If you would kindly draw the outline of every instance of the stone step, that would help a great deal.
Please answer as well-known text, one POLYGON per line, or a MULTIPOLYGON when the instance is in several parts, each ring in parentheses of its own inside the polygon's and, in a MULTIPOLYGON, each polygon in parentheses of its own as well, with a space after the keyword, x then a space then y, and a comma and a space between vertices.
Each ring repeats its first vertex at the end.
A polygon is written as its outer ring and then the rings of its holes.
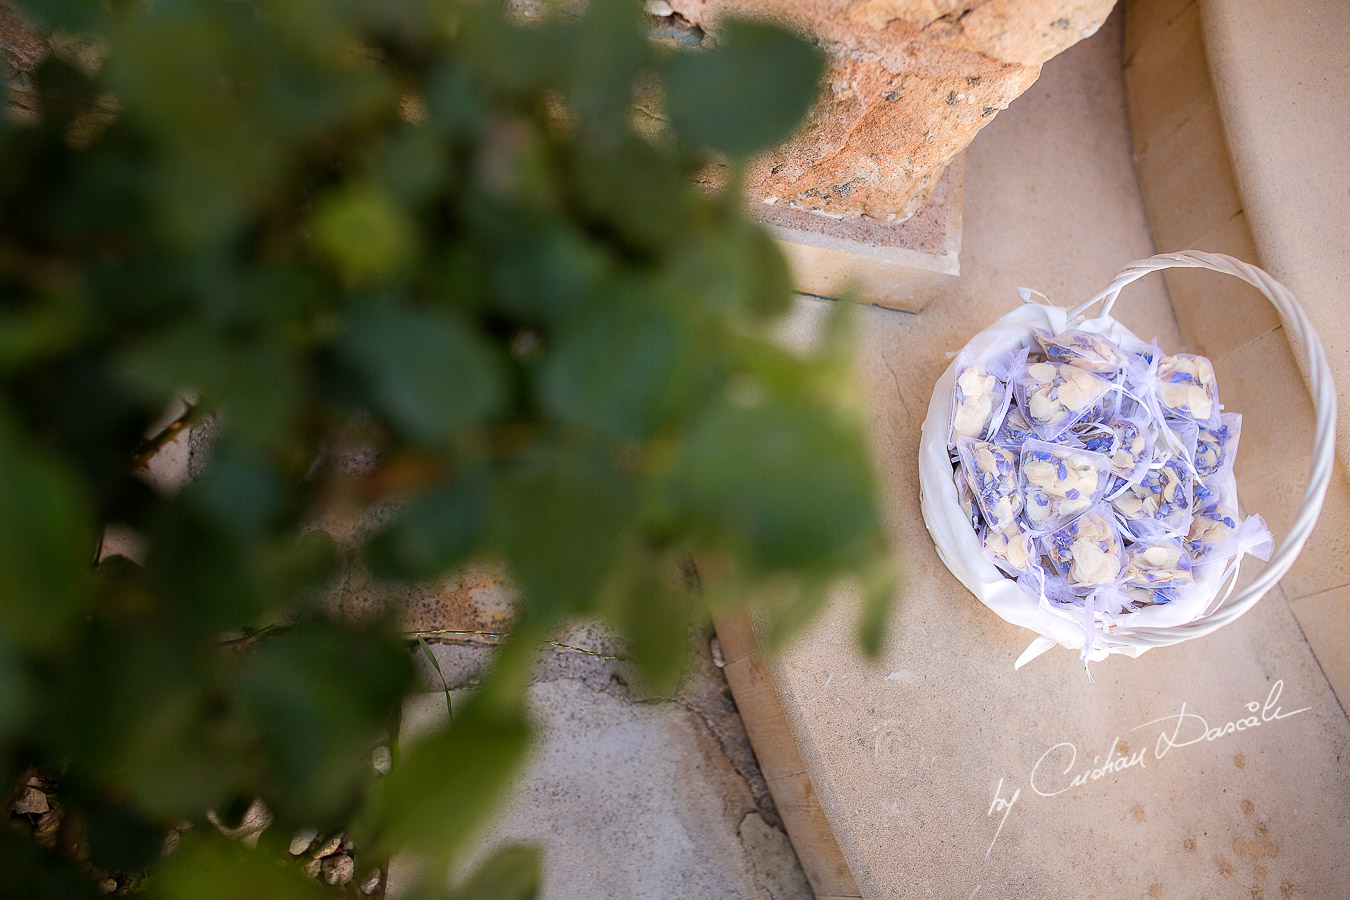
MULTIPOLYGON (((466 871, 495 848, 514 843, 536 844, 543 850, 545 900, 588 900, 595 897, 626 897, 676 900, 735 897, 763 900, 811 900, 812 892, 770 796, 708 643, 702 641, 686 686, 677 698, 646 699, 627 687, 633 674, 622 661, 555 648, 546 650, 526 695, 537 730, 530 761, 462 867, 466 871)), ((466 682, 485 664, 490 648, 436 645, 432 648, 451 687, 452 704, 457 708, 467 700, 466 682)), ((405 747, 449 716, 443 691, 416 694, 405 703, 399 742, 405 747)), ((389 898, 405 897, 409 886, 401 861, 390 866, 389 898)), ((424 685, 437 682, 434 673, 424 670, 424 685)))
MULTIPOLYGON (((1016 287, 1035 287, 1066 306, 1092 295, 1125 263, 1153 253, 1152 235, 1132 163, 1122 75, 1121 24, 1117 17, 1097 35, 1046 65, 1041 79, 968 148, 961 278, 934 291, 920 317, 864 307, 858 317, 861 365, 872 412, 872 445, 880 470, 894 544, 905 559, 906 578, 879 661, 862 660, 855 641, 857 598, 840 592, 823 615, 767 668, 772 698, 780 706, 813 789, 861 895, 868 898, 1219 897, 1335 897, 1350 883, 1350 793, 1344 760, 1350 757, 1350 725, 1279 588, 1241 620, 1201 640, 1092 665, 1092 685, 1075 653, 1056 649, 1016 672, 1011 665, 1033 636, 996 618, 955 580, 938 558, 920 517, 916 461, 921 421, 946 358, 980 328, 1017 304, 1016 287)), ((1162 279, 1145 279, 1127 290, 1115 312, 1135 332, 1177 349, 1185 343, 1162 279)), ((1333 517, 1313 537, 1343 547, 1345 531, 1333 517)), ((748 723, 756 720, 754 691, 736 698, 748 723)))
POLYGON ((751 203, 751 210, 772 229, 790 263, 798 292, 825 298, 848 298, 892 309, 919 313, 936 288, 949 283, 959 274, 964 157, 959 156, 945 170, 931 201, 906 221, 898 224, 835 219, 758 202, 751 203))
MULTIPOLYGON (((1255 17, 1254 4, 1201 4, 1184 0, 1145 0, 1127 5, 1125 80, 1136 169, 1154 236, 1162 250, 1196 249, 1225 253, 1264 267, 1295 291, 1324 343, 1334 376, 1345 382, 1350 341, 1337 280, 1344 281, 1345 254, 1310 252, 1305 241, 1289 241, 1300 229, 1318 228, 1317 247, 1344 246, 1335 231, 1346 228, 1346 202, 1332 192, 1325 203, 1309 203, 1307 193, 1344 180, 1335 171, 1345 157, 1318 136, 1321 102, 1341 102, 1300 85, 1301 75, 1311 76, 1312 58, 1347 65, 1333 54, 1290 55, 1290 64, 1253 79, 1249 72, 1268 69, 1267 38, 1290 47, 1305 36, 1327 43, 1350 38, 1350 7, 1332 2, 1300 8, 1296 17, 1272 16, 1260 42, 1242 36, 1237 23, 1255 17), (1296 153, 1302 161, 1289 176, 1277 171, 1282 154, 1296 153), (1257 242, 1247 210, 1255 209, 1263 241, 1257 242), (1304 110, 1295 124, 1284 119, 1293 108, 1304 110), (1265 144, 1279 145, 1279 153, 1257 151, 1265 144), (1308 103, 1289 104, 1289 97, 1308 97, 1308 103), (1305 138, 1292 142, 1285 136, 1295 130, 1305 138)), ((1171 270, 1164 274, 1186 342, 1214 361, 1226 405, 1244 413, 1244 437, 1235 473, 1245 486, 1241 497, 1248 510, 1262 513, 1278 539, 1300 509, 1316 419, 1309 392, 1301 388, 1307 365, 1266 298, 1240 281, 1199 271, 1171 270)), ((1340 455, 1316 530, 1280 586, 1344 709, 1350 705, 1350 559, 1344 551, 1345 535, 1350 532, 1350 483, 1345 473, 1346 410, 1342 404, 1339 429, 1340 455)))

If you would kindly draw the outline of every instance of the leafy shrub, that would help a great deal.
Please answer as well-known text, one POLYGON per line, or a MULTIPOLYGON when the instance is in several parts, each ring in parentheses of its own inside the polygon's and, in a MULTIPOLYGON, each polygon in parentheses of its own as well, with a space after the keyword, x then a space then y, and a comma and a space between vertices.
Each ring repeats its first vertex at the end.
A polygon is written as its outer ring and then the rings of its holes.
MULTIPOLYGON (((161 862, 160 838, 173 823, 262 798, 278 818, 268 835, 351 826, 363 848, 405 852, 431 898, 527 748, 524 678, 538 641, 567 619, 601 616, 618 625, 654 684, 678 677, 689 623, 705 603, 760 603, 785 636, 841 575, 860 575, 870 587, 865 633, 874 645, 886 590, 886 553, 838 316, 814 354, 792 354, 764 336, 791 303, 787 268, 770 235, 742 213, 739 173, 750 154, 785 139, 813 98, 822 64, 808 42, 765 24, 731 25, 713 50, 677 53, 648 41, 635 3, 593 0, 583 15, 518 20, 490 3, 415 0, 56 2, 26 4, 30 17, 60 39, 30 77, 36 118, 0 120, 0 772, 13 783, 32 765, 56 777, 73 831, 46 849, 13 829, 0 829, 0 894, 74 897, 94 892, 76 842, 105 870, 148 871, 155 896, 307 896, 316 887, 271 860, 284 856, 266 835, 258 851, 227 843, 203 826, 161 862), (365 627, 333 619, 322 598, 340 563, 333 539, 306 526, 335 504, 353 515, 394 498, 400 512, 358 550, 369 570, 389 580, 433 577, 478 556, 501 560, 523 595, 513 638, 452 726, 413 747, 379 780, 368 763, 414 679, 410 644, 392 620, 365 627), (183 491, 159 494, 136 470, 166 438, 211 413, 222 423, 209 467, 183 491), (98 557, 107 522, 142 535, 144 558, 98 557), (372 469, 355 471, 323 448, 356 434, 379 450, 372 469), (668 576, 689 557, 712 563, 700 595, 668 576), (710 164, 725 166, 721 191, 694 186, 710 164), (185 396, 192 402, 167 432, 154 425, 185 396)), ((486 865, 467 895, 526 896, 538 880, 537 860, 514 849, 486 865)))

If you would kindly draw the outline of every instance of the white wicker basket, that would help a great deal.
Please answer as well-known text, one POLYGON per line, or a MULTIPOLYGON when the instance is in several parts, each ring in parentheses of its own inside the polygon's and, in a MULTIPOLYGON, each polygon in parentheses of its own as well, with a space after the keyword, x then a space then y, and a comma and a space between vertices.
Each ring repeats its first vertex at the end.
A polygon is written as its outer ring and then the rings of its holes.
POLYGON ((1203 581, 1202 605, 1188 621, 1154 625, 1133 623, 1105 630, 1096 622, 1090 641, 1085 621, 1047 615, 1038 602, 992 565, 959 507, 947 446, 954 363, 937 382, 923 427, 920 450, 920 486, 922 514, 940 556, 954 574, 985 604, 1006 620, 1040 634, 1015 663, 1019 667, 1057 644, 1083 651, 1086 659, 1102 659, 1112 652, 1135 656, 1153 647, 1166 646, 1208 634, 1244 615, 1289 570, 1317 521, 1332 474, 1335 451, 1336 391, 1321 341, 1293 294, 1263 270, 1225 255, 1190 251, 1160 255, 1128 264, 1105 289, 1073 309, 1031 304, 1020 307, 976 335, 964 350, 981 359, 1032 341, 1031 327, 1048 328, 1057 333, 1101 303, 1098 317, 1077 324, 1128 344, 1139 340, 1109 315, 1123 287, 1147 274, 1167 268, 1202 268, 1238 277, 1260 290, 1278 310, 1286 330, 1307 355, 1316 421, 1309 481, 1297 515, 1260 575, 1234 595, 1239 559, 1203 581))

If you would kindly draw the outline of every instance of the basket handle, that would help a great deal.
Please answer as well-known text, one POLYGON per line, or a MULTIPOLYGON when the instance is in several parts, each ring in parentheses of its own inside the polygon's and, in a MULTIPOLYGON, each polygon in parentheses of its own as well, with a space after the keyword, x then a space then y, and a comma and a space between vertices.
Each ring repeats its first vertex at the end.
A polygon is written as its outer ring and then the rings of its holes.
POLYGON ((1319 336, 1292 292, 1263 270, 1226 255, 1195 251, 1161 254, 1127 264, 1105 289, 1070 311, 1070 321, 1083 314, 1095 304, 1102 303, 1101 316, 1109 315, 1122 289, 1147 274, 1169 268, 1201 268, 1232 275, 1256 287, 1278 311, 1284 326, 1305 350, 1309 364, 1309 380, 1316 421, 1309 481, 1297 516, 1261 574, 1242 591, 1222 602, 1210 615, 1182 626, 1123 628, 1110 635, 1121 643, 1139 646, 1162 644, 1207 634, 1243 615, 1287 573, 1310 535, 1320 513, 1334 467, 1337 400, 1333 377, 1319 336))

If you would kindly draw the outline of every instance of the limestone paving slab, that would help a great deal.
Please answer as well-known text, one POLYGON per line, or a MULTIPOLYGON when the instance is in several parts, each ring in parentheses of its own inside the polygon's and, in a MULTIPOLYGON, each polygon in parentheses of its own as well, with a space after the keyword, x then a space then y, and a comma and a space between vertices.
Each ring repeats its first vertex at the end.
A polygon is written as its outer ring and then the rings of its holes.
POLYGON ((929 202, 906 221, 894 224, 861 219, 838 219, 755 201, 748 204, 752 213, 770 227, 789 263, 797 292, 827 298, 865 299, 868 303, 909 312, 920 312, 934 285, 946 283, 959 273, 962 204, 963 160, 958 156, 943 173, 929 202))
POLYGON ((1350 631, 1350 587, 1339 587, 1309 596, 1291 600, 1291 608, 1323 671, 1345 710, 1350 693, 1350 657, 1342 651, 1341 645, 1350 631))
MULTIPOLYGON (((1011 665, 1034 636, 999 620, 956 581, 938 559, 920 516, 917 465, 920 426, 935 382, 953 350, 1016 303, 1017 286, 1034 287, 1067 305, 1096 292, 1120 266, 1153 250, 1130 158, 1121 74, 1119 21, 1113 19, 1100 33, 1047 65, 1041 81, 986 130, 967 152, 962 278, 937 292, 918 317, 868 307, 858 309, 861 364, 872 410, 872 434, 892 536, 908 570, 881 657, 874 665, 861 660, 855 644, 856 599, 844 593, 774 662, 770 672, 811 780, 865 898, 1108 898, 1347 897, 1350 888, 1350 727, 1282 594, 1276 589, 1242 620, 1202 640, 1092 665, 1092 684, 1076 654, 1057 648, 1016 672, 1011 665)), ((1147 279, 1126 290, 1115 312, 1134 332, 1176 349, 1182 342, 1161 279, 1147 279)), ((795 336, 807 341, 821 305, 803 300, 795 336)))
MULTIPOLYGON (((1350 111, 1350 95, 1333 87, 1350 79, 1350 58, 1344 51, 1350 32, 1350 5, 1338 0, 1310 0, 1294 4, 1268 0, 1201 0, 1200 7, 1207 57, 1244 207, 1266 268, 1293 291, 1323 338, 1332 372, 1342 386, 1350 379, 1350 318, 1345 315, 1343 298, 1350 281, 1350 205, 1350 153, 1346 153, 1345 123, 1350 111)), ((1338 413, 1338 446, 1342 467, 1350 457, 1350 410, 1343 404, 1338 413)))
MULTIPOLYGON (((771 803, 765 808, 748 776, 755 759, 740 760, 724 730, 740 726, 698 694, 710 690, 711 675, 695 671, 681 698, 660 700, 631 697, 615 675, 632 674, 611 661, 552 653, 536 673, 527 695, 537 730, 529 762, 463 867, 467 871, 494 849, 517 842, 538 845, 543 853, 542 900, 585 900, 602 897, 701 900, 732 897, 748 900, 811 900, 811 890, 771 803)), ((448 717, 442 693, 421 693, 405 702, 399 740, 406 746, 448 717)), ((401 864, 397 859, 391 865, 389 897, 407 896, 401 864)), ((467 700, 468 689, 453 690, 456 705, 467 700)), ((463 672, 451 672, 452 687, 463 672)))

